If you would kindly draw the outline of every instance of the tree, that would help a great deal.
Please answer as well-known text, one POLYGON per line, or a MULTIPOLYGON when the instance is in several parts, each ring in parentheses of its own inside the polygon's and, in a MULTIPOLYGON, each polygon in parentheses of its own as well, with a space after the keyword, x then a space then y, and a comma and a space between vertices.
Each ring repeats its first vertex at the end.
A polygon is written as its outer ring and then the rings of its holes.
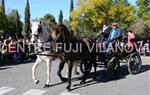
POLYGON ((51 14, 47 13, 48 14, 44 14, 46 15, 42 18, 39 19, 46 25, 49 26, 50 23, 56 23, 55 17, 51 14))
POLYGON ((149 36, 150 32, 150 23, 149 25, 150 21, 150 20, 145 20, 141 18, 142 19, 138 19, 129 27, 135 34, 140 36, 141 37, 150 38, 150 34, 149 36))
POLYGON ((0 32, 4 33, 5 32, 7 31, 6 25, 7 21, 5 13, 5 1, 3 0, 0 2, 0 32))
POLYGON ((20 35, 21 37, 22 25, 22 21, 21 23, 20 18, 17 10, 13 10, 7 15, 8 23, 7 27, 8 33, 6 33, 10 36, 12 36, 15 40, 17 36, 17 39, 20 35))
POLYGON ((71 14, 72 11, 74 11, 74 4, 73 0, 71 0, 70 5, 70 18, 69 16, 70 23, 72 21, 71 14))
POLYGON ((22 36, 22 32, 21 34, 22 28, 22 22, 20 21, 20 17, 18 11, 16 9, 16 22, 15 20, 16 26, 16 35, 15 33, 16 37, 17 38, 18 38, 22 36))
POLYGON ((150 19, 150 0, 139 0, 136 2, 138 7, 137 12, 137 14, 139 18, 150 19))
POLYGON ((68 28, 69 26, 69 20, 65 19, 63 22, 63 24, 67 26, 68 28))
POLYGON ((126 5, 125 3, 118 3, 114 4, 113 1, 114 0, 78 0, 77 4, 78 8, 79 9, 77 9, 71 13, 71 17, 73 21, 71 22, 71 26, 73 30, 77 30, 77 29, 79 26, 82 27, 82 32, 85 31, 89 31, 90 34, 93 34, 91 33, 92 31, 97 32, 99 30, 99 26, 103 23, 102 22, 106 21, 110 24, 115 21, 119 22, 124 30, 126 28, 135 20, 135 15, 133 14, 134 6, 130 5, 126 5))
POLYGON ((16 20, 16 10, 12 10, 7 16, 8 22, 8 28, 7 26, 8 30, 8 34, 7 32, 8 35, 13 37, 14 39, 16 32, 16 22, 15 24, 16 20))
POLYGON ((58 19, 59 23, 59 24, 63 24, 63 13, 61 9, 59 16, 59 21, 58 19))
POLYGON ((119 4, 130 5, 128 1, 129 0, 112 0, 113 4, 119 4))
POLYGON ((29 0, 27 0, 25 10, 25 18, 23 32, 24 37, 25 36, 29 36, 30 35, 29 30, 30 32, 30 11, 29 0))

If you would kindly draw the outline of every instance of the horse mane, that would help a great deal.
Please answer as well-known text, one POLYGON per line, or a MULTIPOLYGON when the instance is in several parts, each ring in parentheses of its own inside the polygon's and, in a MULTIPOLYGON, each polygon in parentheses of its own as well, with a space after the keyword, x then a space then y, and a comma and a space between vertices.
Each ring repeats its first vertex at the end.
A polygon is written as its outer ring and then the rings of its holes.
POLYGON ((69 42, 73 40, 74 37, 72 33, 71 34, 71 30, 70 32, 69 30, 64 24, 60 24, 59 26, 58 24, 58 30, 57 31, 58 33, 62 32, 63 33, 65 37, 64 38, 65 42, 69 42))
POLYGON ((50 23, 49 26, 49 33, 52 39, 55 40, 56 40, 57 37, 56 37, 55 24, 54 23, 50 23))

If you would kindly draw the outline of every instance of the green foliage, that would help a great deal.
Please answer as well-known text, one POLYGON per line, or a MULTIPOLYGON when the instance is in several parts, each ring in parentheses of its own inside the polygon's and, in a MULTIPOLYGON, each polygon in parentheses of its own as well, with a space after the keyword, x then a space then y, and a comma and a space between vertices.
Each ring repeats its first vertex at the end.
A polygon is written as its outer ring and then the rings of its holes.
POLYGON ((13 37, 15 39, 19 37, 20 35, 21 37, 22 25, 22 21, 21 23, 20 18, 17 10, 12 10, 12 12, 8 14, 7 18, 8 22, 7 27, 8 32, 7 33, 8 35, 13 37))
POLYGON ((2 0, 1 4, 0 5, 0 33, 4 34, 8 36, 12 36, 13 40, 14 38, 15 40, 16 36, 20 36, 21 35, 22 27, 22 22, 20 20, 19 14, 17 10, 13 10, 9 13, 8 14, 7 16, 5 13, 5 4, 4 0, 2 0))
POLYGON ((68 28, 70 23, 71 22, 68 22, 70 21, 65 19, 63 22, 63 24, 67 26, 68 28))
POLYGON ((6 27, 7 21, 5 13, 5 2, 6 1, 2 0, 0 4, 0 33, 3 33, 7 31, 7 28, 6 27))
POLYGON ((22 36, 22 31, 21 33, 22 29, 22 22, 20 21, 20 17, 18 11, 16 9, 16 19, 15 23, 16 27, 16 35, 15 33, 16 37, 17 38, 18 38, 22 36))
POLYGON ((75 1, 71 0, 70 7, 70 11, 71 13, 74 9, 74 2, 75 1))
POLYGON ((71 17, 73 21, 71 23, 71 28, 76 31, 80 30, 78 28, 80 27, 83 33, 83 31, 91 30, 90 31, 98 32, 99 28, 100 25, 105 21, 110 24, 115 21, 119 22, 123 29, 129 27, 129 26, 135 19, 135 15, 133 14, 134 8, 132 5, 128 4, 126 0, 117 0, 118 2, 114 4, 114 1, 112 0, 78 0, 77 4, 78 8, 76 10, 71 13, 71 17))
POLYGON ((56 23, 55 17, 51 14, 47 13, 49 14, 44 14, 46 15, 42 18, 39 19, 46 25, 49 26, 50 23, 56 23))
POLYGON ((23 35, 25 36, 29 36, 30 34, 29 30, 30 32, 30 11, 29 0, 27 0, 25 10, 25 20, 23 30, 23 35))
POLYGON ((150 19, 150 0, 139 0, 136 2, 138 7, 137 14, 139 18, 148 19, 150 19))
POLYGON ((59 21, 58 19, 59 23, 59 24, 63 24, 63 13, 61 9, 59 16, 59 21))
POLYGON ((113 4, 119 4, 130 5, 128 1, 129 0, 112 0, 113 4))
POLYGON ((5 13, 5 0, 1 0, 1 6, 0 10, 4 15, 5 13))
POLYGON ((147 37, 145 38, 150 38, 150 20, 137 19, 129 28, 136 34, 140 36, 147 37))
POLYGON ((74 11, 74 2, 75 1, 71 0, 70 5, 70 15, 69 19, 70 23, 72 20, 71 16, 71 12, 74 11))

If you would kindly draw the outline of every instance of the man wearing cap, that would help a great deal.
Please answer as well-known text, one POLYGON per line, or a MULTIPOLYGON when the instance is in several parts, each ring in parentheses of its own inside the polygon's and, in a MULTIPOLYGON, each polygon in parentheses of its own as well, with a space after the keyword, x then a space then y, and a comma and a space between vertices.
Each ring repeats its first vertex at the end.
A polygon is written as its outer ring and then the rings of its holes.
POLYGON ((106 42, 103 43, 103 50, 106 51, 110 54, 112 53, 112 50, 108 49, 107 48, 109 44, 114 45, 117 39, 121 38, 122 34, 122 32, 120 28, 119 27, 118 23, 113 23, 112 26, 112 30, 111 30, 108 38, 106 42))

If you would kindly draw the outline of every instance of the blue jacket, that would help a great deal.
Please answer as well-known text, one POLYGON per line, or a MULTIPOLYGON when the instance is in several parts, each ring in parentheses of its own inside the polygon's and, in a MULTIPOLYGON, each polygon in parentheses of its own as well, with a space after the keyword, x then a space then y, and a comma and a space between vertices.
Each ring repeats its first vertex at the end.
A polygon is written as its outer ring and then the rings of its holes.
POLYGON ((113 39, 111 39, 111 33, 113 30, 114 29, 111 30, 108 38, 107 42, 113 42, 113 41, 118 39, 122 36, 122 32, 120 28, 116 28, 115 31, 113 39))

